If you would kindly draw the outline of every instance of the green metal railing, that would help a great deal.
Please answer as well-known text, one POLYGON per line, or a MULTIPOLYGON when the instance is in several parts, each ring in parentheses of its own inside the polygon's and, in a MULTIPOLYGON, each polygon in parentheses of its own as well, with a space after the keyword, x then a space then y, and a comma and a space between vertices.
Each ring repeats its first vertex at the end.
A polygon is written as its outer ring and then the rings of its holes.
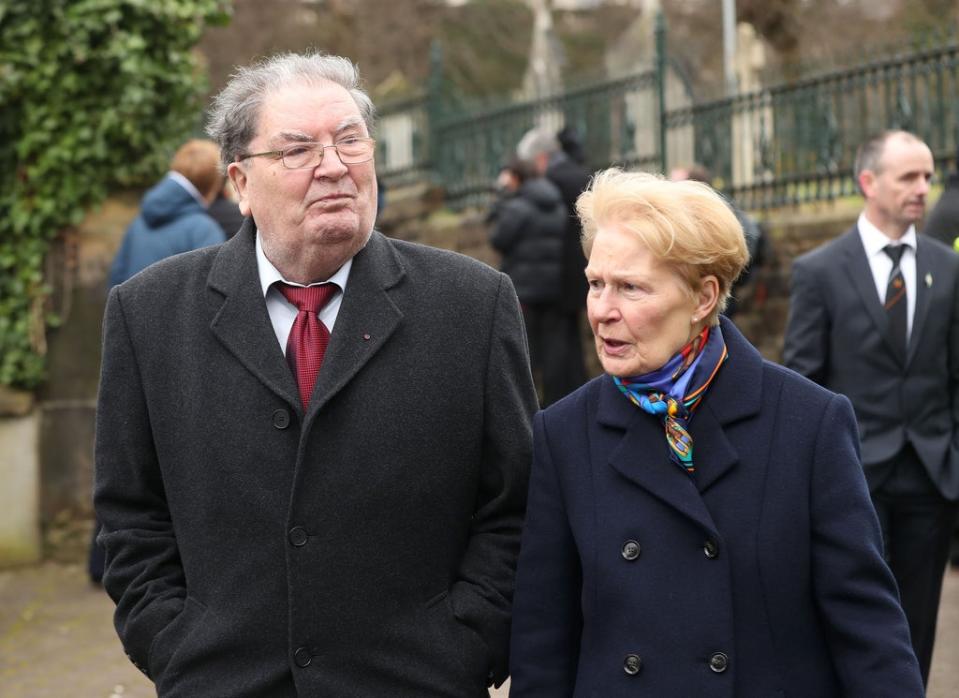
POLYGON ((484 107, 470 106, 442 87, 440 53, 434 52, 429 89, 409 101, 382 107, 378 167, 387 184, 428 177, 445 187, 449 206, 485 205, 489 200, 491 183, 525 131, 536 125, 556 130, 567 124, 574 126, 583 139, 590 169, 615 165, 661 172, 697 161, 714 173, 714 184, 746 208, 755 209, 831 199, 855 193, 852 169, 856 148, 869 135, 888 128, 903 128, 914 132, 930 144, 940 168, 955 166, 959 141, 959 42, 954 35, 935 45, 904 50, 862 64, 705 103, 697 103, 667 58, 665 27, 657 20, 655 61, 649 70, 627 77, 604 81, 549 96, 484 107))

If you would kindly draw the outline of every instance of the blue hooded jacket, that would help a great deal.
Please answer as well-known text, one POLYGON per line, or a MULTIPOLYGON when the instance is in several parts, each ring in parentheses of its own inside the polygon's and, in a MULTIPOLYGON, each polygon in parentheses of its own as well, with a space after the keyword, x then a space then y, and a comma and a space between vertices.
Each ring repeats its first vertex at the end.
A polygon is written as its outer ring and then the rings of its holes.
POLYGON ((219 225, 206 213, 206 209, 182 186, 174 179, 167 176, 145 194, 141 203, 140 213, 127 229, 121 246, 112 264, 109 281, 111 287, 125 281, 151 264, 167 257, 225 241, 225 236, 219 225))

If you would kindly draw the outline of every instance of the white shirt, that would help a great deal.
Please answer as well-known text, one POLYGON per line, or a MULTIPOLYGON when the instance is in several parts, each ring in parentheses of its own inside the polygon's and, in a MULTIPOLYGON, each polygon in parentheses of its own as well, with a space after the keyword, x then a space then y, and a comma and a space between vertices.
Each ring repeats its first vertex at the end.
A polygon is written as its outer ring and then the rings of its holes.
MULTIPOLYGON (((260 281, 270 319, 279 344, 285 355, 288 338, 298 311, 297 307, 288 301, 273 284, 278 281, 301 287, 304 285, 287 281, 267 258, 263 250, 258 232, 255 242, 257 264, 260 281)), ((348 259, 335 274, 323 283, 334 283, 339 289, 320 311, 318 317, 332 335, 333 329, 346 287, 353 259, 348 259)))
POLYGON ((900 261, 900 266, 906 286, 907 302, 907 343, 911 334, 916 304, 916 250, 917 240, 915 226, 911 226, 899 241, 894 241, 866 219, 865 213, 860 213, 857 225, 874 280, 880 302, 884 303, 890 274, 893 268, 893 261, 882 249, 890 244, 895 245, 902 244, 908 247, 903 252, 900 261))

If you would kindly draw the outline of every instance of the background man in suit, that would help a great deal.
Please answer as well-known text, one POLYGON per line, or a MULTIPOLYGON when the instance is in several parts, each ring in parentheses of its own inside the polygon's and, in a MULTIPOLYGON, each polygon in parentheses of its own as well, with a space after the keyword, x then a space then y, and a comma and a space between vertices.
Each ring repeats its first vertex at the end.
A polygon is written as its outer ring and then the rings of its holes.
POLYGON ((934 169, 932 153, 920 139, 905 131, 889 131, 872 138, 860 147, 854 170, 866 204, 855 226, 839 238, 797 259, 793 266, 791 306, 785 341, 784 362, 791 368, 852 400, 859 424, 865 473, 883 531, 887 559, 897 580, 924 682, 928 679, 942 580, 959 493, 959 267, 959 256, 937 241, 916 234, 915 225, 921 218, 934 169))
POLYGON ((376 208, 372 105, 351 62, 336 56, 287 54, 239 71, 214 102, 210 126, 248 220, 226 244, 165 261, 110 292, 106 313, 97 427, 95 500, 108 560, 103 584, 117 603, 116 626, 128 656, 155 681, 159 696, 291 697, 296 696, 482 696, 506 678, 513 576, 525 503, 535 402, 517 299, 508 277, 467 257, 385 238, 373 230, 376 208))

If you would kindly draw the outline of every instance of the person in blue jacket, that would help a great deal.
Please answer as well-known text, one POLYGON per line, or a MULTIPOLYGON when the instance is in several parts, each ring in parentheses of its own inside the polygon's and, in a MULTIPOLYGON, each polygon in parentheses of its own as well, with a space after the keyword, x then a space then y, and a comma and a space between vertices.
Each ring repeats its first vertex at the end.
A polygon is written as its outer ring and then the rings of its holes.
POLYGON ((144 195, 139 214, 128 228, 110 270, 109 283, 111 287, 125 281, 151 264, 173 255, 224 242, 225 238, 223 230, 207 213, 207 209, 219 192, 223 180, 219 167, 219 150, 216 144, 209 140, 193 139, 183 144, 176 152, 172 160, 169 173, 144 195))
POLYGON ((611 170, 599 174, 576 204, 584 226, 588 317, 604 374, 535 416, 532 473, 514 595, 511 647, 511 698, 615 698, 633 696, 673 698, 922 698, 925 692, 893 576, 883 559, 880 529, 860 463, 857 426, 850 400, 764 359, 721 312, 747 259, 746 242, 732 208, 706 184, 611 170))
MULTIPOLYGON (((147 192, 142 199, 139 213, 127 229, 120 247, 112 263, 109 275, 109 288, 120 284, 155 262, 173 255, 224 242, 226 237, 220 226, 206 211, 222 189, 223 176, 219 168, 219 147, 212 141, 201 139, 191 139, 178 148, 172 159, 169 173, 147 192)), ((93 584, 100 584, 104 567, 104 552, 96 542, 100 524, 95 523, 88 561, 88 574, 93 584)))

